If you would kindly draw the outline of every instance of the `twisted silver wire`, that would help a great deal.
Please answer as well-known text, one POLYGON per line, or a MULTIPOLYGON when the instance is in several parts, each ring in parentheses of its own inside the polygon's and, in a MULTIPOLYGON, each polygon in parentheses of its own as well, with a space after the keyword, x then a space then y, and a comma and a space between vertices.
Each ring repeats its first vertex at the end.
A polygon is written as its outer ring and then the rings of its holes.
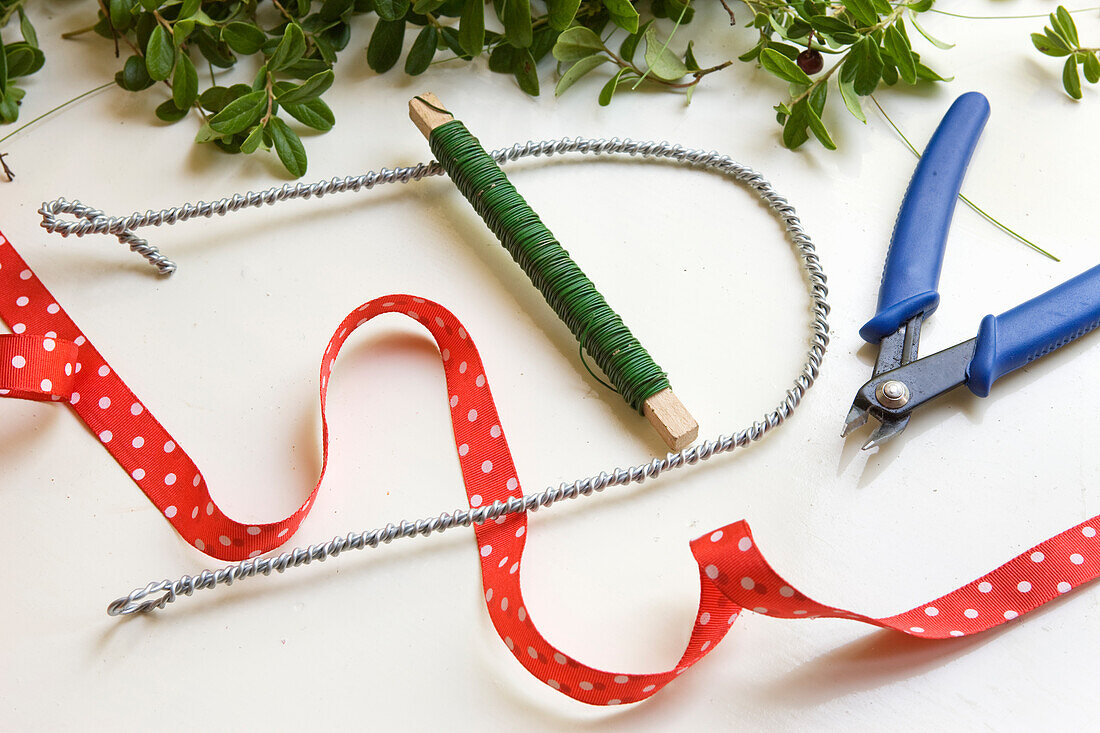
MULTIPOLYGON (((426 536, 489 521, 502 521, 505 515, 539 510, 563 500, 592 495, 612 486, 625 486, 656 478, 663 472, 690 466, 755 442, 788 420, 816 380, 829 340, 826 278, 813 245, 791 205, 760 174, 717 153, 688 149, 665 142, 640 142, 631 140, 567 138, 537 142, 532 141, 493 151, 490 155, 501 164, 524 158, 572 153, 600 155, 619 154, 667 159, 727 174, 748 186, 777 214, 801 263, 808 285, 812 313, 810 343, 802 368, 778 405, 760 420, 730 436, 725 435, 627 469, 617 468, 538 492, 472 509, 461 509, 424 519, 389 524, 265 558, 254 558, 174 580, 154 581, 108 604, 107 613, 113 617, 160 610, 179 597, 258 575, 265 575, 337 556, 346 551, 374 548, 400 538, 426 536)), ((111 234, 153 263, 162 274, 170 274, 176 267, 153 246, 133 233, 137 227, 166 224, 294 199, 316 197, 393 183, 404 183, 444 173, 435 161, 315 183, 283 186, 154 212, 135 213, 127 217, 111 217, 80 203, 60 199, 42 204, 42 227, 65 236, 99 233, 111 234), (62 212, 78 216, 74 222, 57 219, 62 212)))

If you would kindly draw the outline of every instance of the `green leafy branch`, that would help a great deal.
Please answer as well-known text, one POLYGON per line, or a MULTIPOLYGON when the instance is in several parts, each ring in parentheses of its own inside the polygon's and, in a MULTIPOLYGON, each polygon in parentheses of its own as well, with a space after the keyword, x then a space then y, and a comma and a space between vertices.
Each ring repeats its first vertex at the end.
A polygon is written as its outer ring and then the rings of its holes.
POLYGON ((1094 84, 1100 81, 1100 48, 1081 47, 1079 39, 1078 30, 1072 16, 1063 6, 1059 6, 1055 12, 1049 15, 1050 25, 1045 27, 1043 33, 1031 33, 1031 39, 1034 45, 1041 53, 1056 57, 1067 56, 1063 71, 1062 80, 1065 91, 1073 98, 1078 100, 1082 98, 1081 71, 1087 81, 1094 84), (1078 66, 1083 67, 1079 73, 1078 66))
MULTIPOLYGON (((237 2, 202 3, 198 0, 179 0, 163 3, 158 0, 112 0, 94 29, 102 35, 124 40, 134 51, 115 78, 119 86, 135 93, 162 81, 171 91, 171 97, 156 108, 156 117, 169 123, 183 119, 192 108, 204 121, 195 138, 198 143, 211 143, 229 153, 252 153, 261 148, 274 151, 285 168, 297 178, 307 171, 307 154, 299 136, 278 113, 282 111, 308 128, 327 132, 336 123, 332 111, 320 97, 332 84, 335 77, 330 65, 351 37, 347 19, 356 11, 353 0, 326 0, 319 12, 299 17, 276 2, 281 21, 268 32, 254 22, 255 3, 237 2), (264 61, 251 84, 218 85, 212 68, 228 68, 236 64, 237 56, 261 56, 264 61), (196 52, 206 61, 212 84, 200 93, 198 73, 191 56, 196 52)), ((310 2, 298 2, 294 9, 308 13, 310 2)))
POLYGON ((950 45, 933 37, 920 26, 916 16, 931 9, 932 0, 892 4, 886 0, 843 0, 839 2, 752 2, 746 3, 757 12, 752 23, 759 31, 759 41, 739 59, 746 62, 757 61, 763 69, 789 84, 789 98, 775 107, 785 146, 792 149, 800 147, 812 135, 826 148, 835 150, 836 146, 822 119, 829 91, 829 81, 835 77, 836 87, 847 110, 861 122, 867 122, 860 100, 883 86, 892 86, 900 82, 912 85, 926 81, 949 81, 924 64, 910 39, 906 19, 919 34, 938 47, 946 48, 950 45), (824 56, 832 56, 837 59, 824 72, 824 56))
MULTIPOLYGON (((490 72, 510 75, 522 91, 536 97, 547 77, 556 76, 555 93, 561 95, 587 75, 605 75, 597 100, 605 106, 617 95, 644 87, 682 93, 688 102, 705 78, 742 61, 785 83, 787 95, 774 108, 785 146, 796 149, 813 137, 829 150, 837 146, 824 121, 830 95, 863 123, 865 98, 884 87, 948 81, 923 63, 913 41, 951 48, 922 28, 919 18, 928 13, 983 19, 934 8, 931 0, 721 0, 731 24, 743 23, 755 30, 751 47, 737 57, 700 65, 693 39, 684 37, 695 15, 695 0, 422 0, 95 0, 95 23, 62 35, 71 38, 92 32, 110 40, 116 57, 129 50, 114 81, 135 94, 154 87, 169 92, 155 106, 156 118, 175 123, 194 113, 199 128, 195 140, 234 154, 273 151, 291 176, 302 176, 309 165, 301 136, 306 130, 325 132, 335 125, 335 116, 322 96, 332 86, 337 58, 351 43, 353 16, 373 15, 364 49, 368 65, 380 75, 400 66, 410 76, 425 74, 438 64, 486 62, 490 72), (247 60, 252 83, 222 83, 223 71, 233 68, 247 60)), ((22 40, 0 44, 0 122, 14 122, 25 93, 21 81, 46 63, 23 0, 0 0, 0 30, 18 18, 22 40)), ((1031 37, 1041 53, 1066 57, 1062 83, 1071 97, 1081 98, 1081 77, 1092 84, 1100 80, 1098 49, 1082 46, 1070 11, 1059 7, 1042 33, 1031 37)))
POLYGON ((618 69, 604 85, 597 100, 601 106, 607 106, 621 85, 633 82, 632 89, 645 80, 669 88, 687 90, 688 98, 703 77, 731 66, 731 60, 703 69, 695 58, 692 42, 688 44, 682 59, 669 50, 669 39, 662 41, 651 19, 621 41, 618 53, 613 52, 595 32, 585 26, 575 26, 564 31, 558 38, 553 49, 553 57, 569 67, 561 75, 554 93, 559 96, 578 80, 606 63, 613 63, 618 69), (644 43, 643 57, 644 67, 635 62, 639 43, 644 43))
MULTIPOLYGON (((24 8, 27 0, 5 0, 0 3, 0 29, 4 28, 13 18, 18 17, 22 40, 9 43, 5 43, 0 35, 0 122, 8 123, 13 122, 18 118, 18 107, 26 93, 22 87, 16 85, 15 80, 31 75, 41 69, 45 62, 44 54, 38 47, 37 33, 24 8)), ((2 167, 10 182, 12 175, 5 163, 2 167)))

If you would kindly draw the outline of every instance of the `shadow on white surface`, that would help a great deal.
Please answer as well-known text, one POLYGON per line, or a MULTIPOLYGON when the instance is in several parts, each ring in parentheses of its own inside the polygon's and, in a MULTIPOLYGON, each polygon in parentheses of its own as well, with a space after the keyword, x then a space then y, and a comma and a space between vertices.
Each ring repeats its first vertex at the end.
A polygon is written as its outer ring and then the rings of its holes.
POLYGON ((1093 580, 1031 612, 1024 618, 1003 624, 980 634, 956 639, 923 639, 887 629, 880 629, 803 664, 789 674, 760 687, 767 698, 777 703, 807 707, 817 706, 838 698, 884 687, 916 677, 951 663, 992 642, 1020 626, 1041 624, 1044 617, 1078 594, 1086 593, 1097 585, 1093 580))

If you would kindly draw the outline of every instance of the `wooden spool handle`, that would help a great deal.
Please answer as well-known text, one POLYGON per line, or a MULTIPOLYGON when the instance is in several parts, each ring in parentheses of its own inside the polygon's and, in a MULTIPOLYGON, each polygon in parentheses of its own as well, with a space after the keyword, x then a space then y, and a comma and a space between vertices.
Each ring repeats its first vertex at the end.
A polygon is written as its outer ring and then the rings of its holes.
MULTIPOLYGON (((645 399, 643 406, 643 413, 662 439, 671 450, 679 451, 690 445, 697 438, 699 425, 669 387, 645 399)), ((455 119, 436 96, 430 93, 424 93, 409 101, 409 113, 411 119, 427 140, 434 129, 455 119)))

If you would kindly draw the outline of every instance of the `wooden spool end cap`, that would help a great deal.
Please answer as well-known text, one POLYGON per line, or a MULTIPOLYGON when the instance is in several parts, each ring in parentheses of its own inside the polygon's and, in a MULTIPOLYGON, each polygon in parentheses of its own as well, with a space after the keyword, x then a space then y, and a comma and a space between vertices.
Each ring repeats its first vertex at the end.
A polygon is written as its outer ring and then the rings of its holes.
POLYGON ((643 405, 643 411, 645 416, 671 450, 680 451, 692 444, 698 436, 699 425, 669 387, 646 399, 643 405))
POLYGON ((453 120, 454 116, 450 113, 442 110, 446 109, 443 104, 434 94, 426 92, 410 100, 409 105, 409 114, 410 118, 425 137, 429 138, 433 129, 453 120))

